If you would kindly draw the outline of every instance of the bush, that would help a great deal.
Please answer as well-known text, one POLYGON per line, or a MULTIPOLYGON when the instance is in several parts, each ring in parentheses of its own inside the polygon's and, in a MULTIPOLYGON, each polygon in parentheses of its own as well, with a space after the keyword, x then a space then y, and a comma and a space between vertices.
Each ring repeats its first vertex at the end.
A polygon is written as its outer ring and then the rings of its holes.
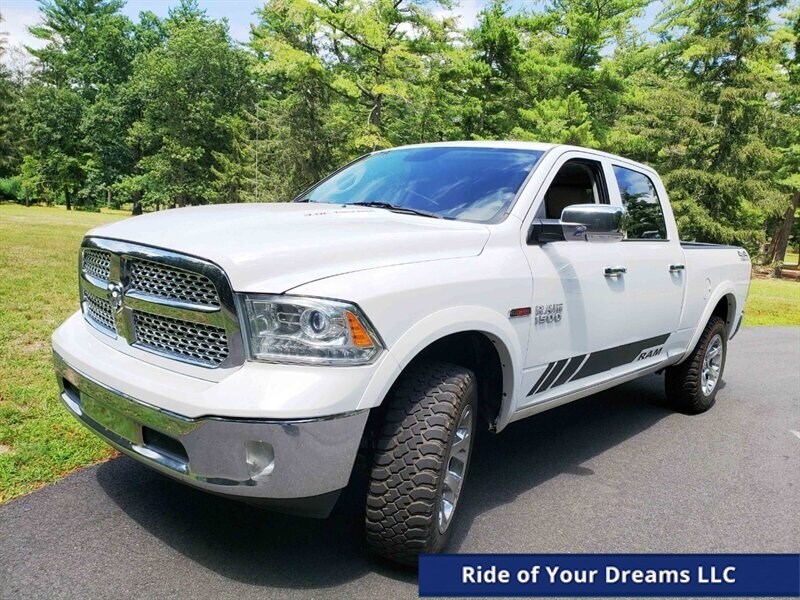
POLYGON ((22 191, 21 178, 18 176, 8 178, 0 178, 0 199, 9 200, 20 200, 22 197, 22 191))

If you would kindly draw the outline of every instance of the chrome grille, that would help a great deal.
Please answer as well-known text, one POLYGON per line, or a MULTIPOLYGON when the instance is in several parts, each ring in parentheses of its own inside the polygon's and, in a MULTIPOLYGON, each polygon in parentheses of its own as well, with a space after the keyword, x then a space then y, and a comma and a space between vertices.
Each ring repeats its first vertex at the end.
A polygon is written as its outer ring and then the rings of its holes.
POLYGON ((145 260, 134 259, 129 262, 130 290, 158 297, 211 307, 219 307, 219 296, 213 283, 206 277, 202 275, 145 260))
POLYGON ((116 329, 112 307, 110 302, 106 299, 102 298, 84 290, 83 295, 85 304, 84 307, 86 314, 99 325, 106 329, 116 333, 116 329))
POLYGON ((159 355, 152 361, 164 366, 164 358, 186 363, 187 367, 175 366, 178 371, 199 375, 195 369, 228 368, 242 365, 245 359, 244 344, 233 291, 226 275, 218 266, 200 259, 156 248, 111 239, 88 237, 83 240, 79 273, 83 313, 87 322, 98 330, 112 334, 108 343, 120 351, 145 359, 144 352, 159 355))
POLYGON ((83 269, 85 273, 98 279, 104 281, 108 281, 110 275, 111 261, 111 254, 107 251, 91 249, 85 249, 83 252, 83 269))
POLYGON ((226 331, 220 328, 194 322, 185 321, 133 310, 134 326, 137 346, 143 346, 159 352, 206 365, 217 366, 227 358, 229 351, 226 331))

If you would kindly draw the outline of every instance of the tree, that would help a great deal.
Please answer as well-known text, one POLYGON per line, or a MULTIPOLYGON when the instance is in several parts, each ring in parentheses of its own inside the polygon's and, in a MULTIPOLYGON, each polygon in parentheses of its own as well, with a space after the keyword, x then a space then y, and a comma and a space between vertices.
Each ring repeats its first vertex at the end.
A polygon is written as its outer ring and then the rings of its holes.
POLYGON ((123 3, 119 0, 40 0, 41 23, 30 28, 31 34, 47 43, 41 49, 27 49, 38 60, 33 83, 26 94, 27 139, 29 156, 25 173, 32 174, 32 165, 37 165, 41 172, 36 178, 38 184, 27 186, 62 192, 68 209, 75 205, 93 207, 97 189, 109 190, 125 158, 118 156, 120 127, 115 127, 111 117, 117 111, 107 97, 114 97, 116 88, 129 77, 133 52, 130 20, 118 13, 123 3))
POLYGON ((773 39, 779 54, 779 62, 777 71, 781 76, 773 98, 773 105, 778 109, 774 125, 774 133, 771 140, 778 149, 778 166, 776 170, 776 179, 780 189, 784 194, 784 202, 777 215, 767 221, 767 227, 770 240, 766 247, 763 259, 764 263, 774 265, 776 275, 780 276, 782 264, 793 229, 796 213, 800 204, 800 7, 796 7, 786 15, 785 25, 779 29, 773 39))
POLYGON ((51 192, 62 193, 68 210, 72 209, 84 179, 83 163, 84 149, 80 132, 80 126, 85 103, 79 94, 69 89, 33 83, 27 91, 23 114, 23 127, 27 134, 27 151, 23 173, 33 177, 34 181, 23 182, 27 187, 50 197, 51 192))
POLYGON ((660 43, 653 48, 633 48, 624 60, 637 69, 631 73, 624 114, 611 140, 611 146, 620 152, 651 163, 664 175, 682 235, 697 240, 744 244, 754 253, 763 237, 763 215, 773 213, 782 201, 774 179, 777 155, 769 140, 776 111, 768 100, 776 90, 774 53, 769 40, 771 26, 770 13, 780 2, 756 0, 678 0, 660 16, 660 43))
POLYGON ((230 152, 212 151, 215 166, 211 170, 214 177, 213 187, 217 194, 215 201, 226 203, 235 203, 258 200, 256 196, 255 157, 252 153, 253 149, 246 137, 248 132, 247 121, 241 117, 231 117, 229 124, 232 135, 232 140, 230 152))
POLYGON ((41 23, 30 28, 30 33, 47 44, 41 49, 29 48, 29 52, 39 60, 38 81, 62 88, 68 87, 89 101, 94 97, 101 86, 121 83, 126 79, 130 68, 131 45, 129 34, 131 25, 128 19, 118 12, 124 4, 123 0, 40 0, 41 23))
POLYGON ((372 150, 400 143, 419 140, 418 132, 410 130, 405 119, 408 114, 420 109, 413 105, 421 95, 419 90, 430 81, 431 71, 437 67, 436 57, 446 43, 450 22, 436 19, 424 6, 405 0, 321 0, 319 5, 312 5, 315 13, 327 33, 323 50, 334 58, 332 69, 337 87, 356 103, 357 112, 361 118, 354 125, 356 150, 372 150))
POLYGON ((145 203, 181 206, 214 201, 213 180, 214 152, 230 152, 233 137, 228 121, 230 115, 237 113, 251 99, 246 54, 233 46, 226 23, 210 21, 197 7, 196 2, 184 0, 170 15, 164 24, 166 41, 136 58, 128 90, 141 108, 140 116, 129 129, 128 138, 130 145, 142 150, 134 172, 123 187, 130 190, 134 181, 142 185, 145 203))
POLYGON ((246 111, 249 139, 248 155, 254 162, 254 196, 256 200, 287 199, 334 168, 347 155, 339 150, 348 143, 342 135, 348 126, 347 110, 334 110, 334 102, 352 102, 348 92, 354 93, 342 80, 332 73, 330 64, 325 61, 323 44, 324 26, 311 4, 271 0, 258 12, 259 24, 253 28, 251 46, 257 58, 254 68, 260 99, 246 111))
MULTIPOLYGON (((19 117, 18 112, 20 91, 18 85, 13 81, 11 72, 5 64, 6 52, 6 39, 0 34, 0 177, 9 177, 16 174, 21 162, 20 148, 18 143, 19 135, 19 117)), ((0 25, 4 19, 0 13, 0 25)))
POLYGON ((466 96, 463 102, 462 128, 466 138, 490 138, 507 136, 517 121, 516 108, 518 102, 516 91, 520 83, 520 66, 523 50, 516 19, 509 16, 510 4, 505 0, 494 0, 479 13, 478 25, 466 34, 467 43, 466 56, 459 74, 466 96))

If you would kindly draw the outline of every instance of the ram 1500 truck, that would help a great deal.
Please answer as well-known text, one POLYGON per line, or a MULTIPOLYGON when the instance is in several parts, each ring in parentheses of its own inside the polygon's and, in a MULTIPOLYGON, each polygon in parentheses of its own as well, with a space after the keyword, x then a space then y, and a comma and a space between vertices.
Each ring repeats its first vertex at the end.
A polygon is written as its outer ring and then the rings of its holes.
POLYGON ((351 476, 358 452, 366 455, 370 469, 365 514, 367 543, 376 553, 401 562, 414 562, 418 553, 441 551, 451 534, 478 427, 501 433, 510 423, 644 375, 664 372, 667 399, 679 412, 700 413, 713 406, 723 373, 728 342, 740 326, 752 266, 744 249, 681 242, 662 181, 651 168, 617 156, 575 147, 529 143, 453 142, 404 147, 367 154, 312 186, 290 203, 219 205, 168 210, 109 224, 89 232, 80 249, 79 280, 81 308, 53 334, 54 360, 63 403, 79 421, 120 451, 162 473, 203 490, 317 516, 326 516, 351 476))

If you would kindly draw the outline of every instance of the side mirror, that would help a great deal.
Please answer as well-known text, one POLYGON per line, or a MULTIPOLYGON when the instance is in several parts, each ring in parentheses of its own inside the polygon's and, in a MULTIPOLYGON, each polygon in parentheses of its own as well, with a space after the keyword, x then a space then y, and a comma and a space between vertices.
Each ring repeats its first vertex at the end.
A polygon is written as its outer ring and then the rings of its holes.
POLYGON ((561 219, 536 219, 532 224, 528 234, 528 244, 542 244, 554 241, 575 241, 608 242, 624 240, 625 214, 624 208, 617 206, 594 204, 580 204, 568 206, 562 210, 561 219))

